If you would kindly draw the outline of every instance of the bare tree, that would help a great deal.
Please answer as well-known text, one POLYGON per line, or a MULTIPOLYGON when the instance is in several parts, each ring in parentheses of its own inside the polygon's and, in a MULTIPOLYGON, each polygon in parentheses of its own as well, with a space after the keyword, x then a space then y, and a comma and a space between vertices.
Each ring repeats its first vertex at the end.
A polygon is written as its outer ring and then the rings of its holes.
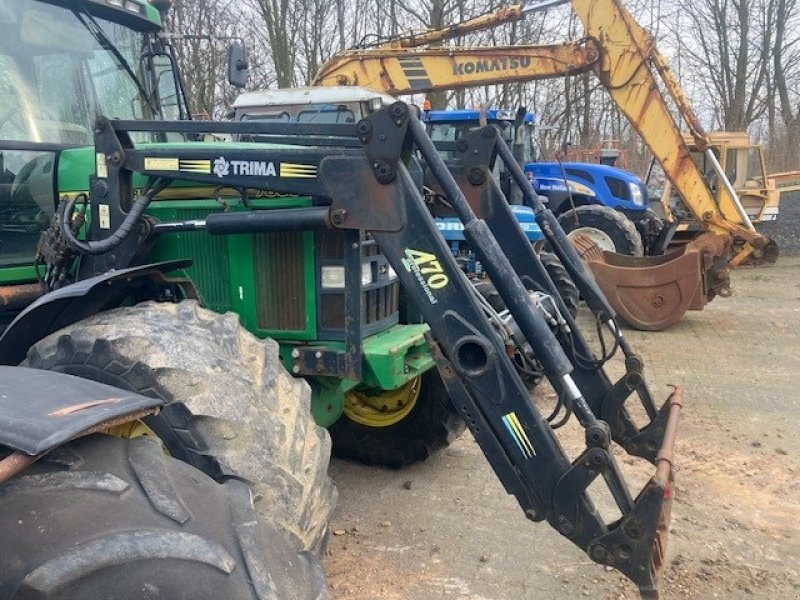
POLYGON ((689 25, 682 35, 689 43, 682 41, 684 50, 699 77, 715 109, 719 127, 729 130, 743 130, 766 112, 765 88, 768 75, 775 0, 700 0, 696 2, 681 5, 689 25))
MULTIPOLYGON (((796 35, 787 40, 787 26, 790 26, 797 11, 797 0, 778 0, 775 12, 775 37, 772 51, 774 87, 784 124, 788 128, 793 128, 800 117, 798 107, 793 105, 788 83, 790 75, 790 67, 796 77, 796 69, 800 55, 798 44, 800 40, 796 35)), ((795 97, 794 102, 798 102, 795 97)))
POLYGON ((199 0, 178 0, 173 3, 173 8, 168 21, 168 27, 173 33, 184 36, 179 43, 174 44, 176 55, 181 71, 185 88, 193 114, 211 116, 219 114, 219 107, 225 103, 225 53, 228 40, 221 39, 227 35, 231 21, 231 15, 229 9, 230 1, 210 3, 199 0))
POLYGON ((301 3, 296 0, 250 0, 260 16, 266 29, 267 39, 277 82, 279 87, 288 87, 296 84, 295 61, 295 53, 296 45, 300 32, 299 23, 302 19, 303 14, 301 3))

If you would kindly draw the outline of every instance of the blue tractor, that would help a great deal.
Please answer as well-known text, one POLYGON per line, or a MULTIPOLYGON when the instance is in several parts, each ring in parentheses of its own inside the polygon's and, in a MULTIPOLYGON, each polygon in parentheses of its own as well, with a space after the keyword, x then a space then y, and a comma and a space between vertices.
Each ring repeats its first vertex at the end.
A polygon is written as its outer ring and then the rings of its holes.
MULTIPOLYGON (((590 237, 601 249, 634 256, 664 253, 664 224, 649 207, 646 187, 640 178, 629 172, 605 164, 582 162, 536 162, 534 139, 534 116, 530 113, 499 109, 486 110, 486 123, 497 127, 506 141, 512 146, 536 192, 547 199, 549 208, 557 215, 565 231, 571 236, 581 234, 590 237)), ((481 110, 426 110, 421 114, 433 141, 456 141, 467 132, 480 124, 481 110)), ((497 172, 501 185, 509 198, 514 198, 508 174, 497 172)))
MULTIPOLYGON (((537 248, 539 257, 568 309, 574 317, 577 314, 580 298, 578 289, 572 281, 563 265, 555 254, 543 250, 545 236, 536 221, 533 210, 526 206, 512 205, 511 210, 517 222, 529 241, 537 248)), ((437 215, 434 209, 434 218, 437 228, 449 246, 457 262, 472 281, 476 288, 496 310, 501 311, 505 309, 495 289, 486 278, 480 262, 467 244, 462 221, 458 217, 437 215)))

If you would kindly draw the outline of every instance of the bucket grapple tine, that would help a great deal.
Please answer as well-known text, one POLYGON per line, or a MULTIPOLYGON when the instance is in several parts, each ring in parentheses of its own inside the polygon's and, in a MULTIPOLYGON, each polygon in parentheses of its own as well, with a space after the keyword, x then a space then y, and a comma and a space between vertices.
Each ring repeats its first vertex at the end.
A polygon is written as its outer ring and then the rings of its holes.
MULTIPOLYGON (((400 102, 374 113, 357 125, 365 156, 329 156, 320 163, 319 177, 331 199, 331 208, 351 216, 339 226, 367 229, 396 273, 405 292, 431 328, 431 346, 447 392, 505 489, 514 495, 529 520, 546 521, 597 561, 615 567, 647 593, 657 589, 669 515, 665 501, 671 493, 671 455, 678 409, 672 408, 664 421, 657 473, 642 493, 633 498, 613 455, 611 426, 599 417, 605 396, 613 390, 601 367, 577 369, 551 327, 541 306, 532 300, 524 281, 486 221, 476 215, 417 118, 400 102), (482 264, 543 371, 585 431, 586 449, 572 462, 559 442, 557 431, 539 411, 496 323, 490 318, 439 232, 418 187, 405 165, 412 143, 418 149, 464 226, 464 236, 482 264), (594 482, 605 485, 623 517, 617 522, 607 522, 594 505, 589 487, 594 482), (587 398, 583 391, 598 381, 602 392, 587 398)), ((625 355, 634 376, 628 381, 631 393, 643 386, 639 359, 631 352, 625 355)), ((635 433, 623 406, 612 415, 625 423, 625 435, 635 433)))
POLYGON ((659 586, 664 568, 674 492, 673 456, 678 422, 684 399, 682 387, 676 386, 665 405, 668 409, 662 445, 657 454, 655 473, 636 498, 633 508, 627 513, 605 534, 592 541, 588 548, 589 556, 597 562, 612 566, 624 574, 639 587, 643 599, 659 599, 659 586))

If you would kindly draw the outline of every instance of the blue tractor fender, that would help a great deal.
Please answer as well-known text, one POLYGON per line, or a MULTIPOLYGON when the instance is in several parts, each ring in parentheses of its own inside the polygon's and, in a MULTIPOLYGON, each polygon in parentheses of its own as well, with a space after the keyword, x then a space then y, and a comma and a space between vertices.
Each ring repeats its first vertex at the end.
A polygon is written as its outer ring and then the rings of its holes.
POLYGON ((71 284, 41 296, 18 315, 0 337, 0 365, 17 365, 23 361, 30 347, 53 332, 98 313, 118 307, 136 291, 153 282, 165 283, 164 274, 191 266, 191 260, 177 260, 156 263, 112 271, 71 284))

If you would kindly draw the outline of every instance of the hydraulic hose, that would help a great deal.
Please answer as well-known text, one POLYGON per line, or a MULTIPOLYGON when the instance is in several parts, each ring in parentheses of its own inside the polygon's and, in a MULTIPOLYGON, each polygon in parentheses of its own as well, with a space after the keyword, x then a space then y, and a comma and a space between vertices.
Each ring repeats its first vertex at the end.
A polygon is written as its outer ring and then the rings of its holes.
POLYGON ((68 245, 77 252, 90 255, 98 255, 106 253, 120 245, 130 234, 152 200, 153 196, 166 187, 166 184, 157 188, 149 189, 138 196, 122 223, 113 234, 103 240, 82 242, 75 237, 69 225, 70 221, 77 199, 73 198, 65 204, 60 214, 61 231, 68 245))

